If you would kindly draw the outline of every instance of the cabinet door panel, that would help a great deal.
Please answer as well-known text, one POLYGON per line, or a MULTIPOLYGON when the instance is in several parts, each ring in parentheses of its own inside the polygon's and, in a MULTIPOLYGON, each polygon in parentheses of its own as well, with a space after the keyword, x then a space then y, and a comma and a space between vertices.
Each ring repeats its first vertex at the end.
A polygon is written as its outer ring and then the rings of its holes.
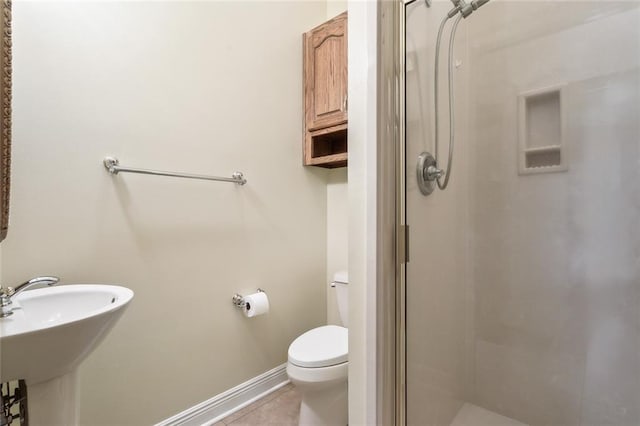
POLYGON ((347 41, 346 14, 338 17, 308 34, 305 44, 306 65, 305 76, 306 83, 305 96, 307 130, 314 130, 337 125, 347 122, 347 41))

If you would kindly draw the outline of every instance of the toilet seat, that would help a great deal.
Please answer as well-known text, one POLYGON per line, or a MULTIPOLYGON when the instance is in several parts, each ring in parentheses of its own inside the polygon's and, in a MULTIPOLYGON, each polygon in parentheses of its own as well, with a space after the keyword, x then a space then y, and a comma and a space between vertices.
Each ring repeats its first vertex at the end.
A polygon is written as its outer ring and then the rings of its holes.
POLYGON ((299 336, 290 346, 288 352, 288 359, 290 363, 296 366, 306 368, 317 368, 333 366, 344 363, 348 361, 348 328, 332 325, 327 325, 310 330, 299 336))

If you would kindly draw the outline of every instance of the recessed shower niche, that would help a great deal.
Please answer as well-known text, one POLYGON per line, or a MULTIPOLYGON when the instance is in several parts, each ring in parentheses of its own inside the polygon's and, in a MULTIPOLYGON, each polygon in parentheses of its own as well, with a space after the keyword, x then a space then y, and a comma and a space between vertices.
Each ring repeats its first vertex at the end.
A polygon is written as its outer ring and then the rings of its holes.
POLYGON ((518 118, 519 132, 518 155, 518 170, 519 174, 545 173, 567 171, 568 167, 566 152, 565 134, 566 112, 564 107, 565 85, 550 87, 521 93, 518 97, 518 118))

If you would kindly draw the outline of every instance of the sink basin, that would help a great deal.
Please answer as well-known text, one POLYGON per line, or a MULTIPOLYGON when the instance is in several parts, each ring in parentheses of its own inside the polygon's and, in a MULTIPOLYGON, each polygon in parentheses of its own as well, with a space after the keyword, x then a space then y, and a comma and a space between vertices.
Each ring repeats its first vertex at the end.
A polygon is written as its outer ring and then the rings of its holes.
POLYGON ((117 321, 133 297, 133 292, 125 287, 109 285, 63 285, 22 292, 13 299, 13 315, 0 319, 0 382, 19 379, 23 379, 29 384, 36 384, 71 373, 98 345, 117 321))

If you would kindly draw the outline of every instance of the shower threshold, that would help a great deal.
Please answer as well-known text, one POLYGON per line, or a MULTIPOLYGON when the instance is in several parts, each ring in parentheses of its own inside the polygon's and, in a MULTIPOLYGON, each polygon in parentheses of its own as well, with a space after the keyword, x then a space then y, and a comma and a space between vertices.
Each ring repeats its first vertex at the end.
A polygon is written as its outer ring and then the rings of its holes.
POLYGON ((527 425, 508 417, 498 414, 494 412, 466 402, 460 409, 453 420, 450 426, 527 426, 527 425))

